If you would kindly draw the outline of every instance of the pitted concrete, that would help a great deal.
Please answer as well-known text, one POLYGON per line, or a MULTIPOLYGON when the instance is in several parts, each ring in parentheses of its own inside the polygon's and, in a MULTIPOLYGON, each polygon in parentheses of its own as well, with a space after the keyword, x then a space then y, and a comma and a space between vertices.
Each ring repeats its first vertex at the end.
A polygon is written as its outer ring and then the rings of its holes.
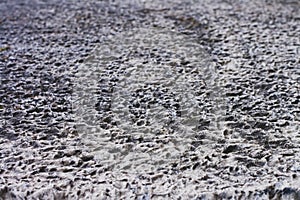
POLYGON ((299 64, 300 50, 299 1, 222 1, 218 0, 190 1, 75 1, 37 1, 1 1, 0 6, 0 73, 1 77, 0 92, 0 174, 0 199, 228 199, 299 199, 299 178, 300 163, 299 156, 300 68, 299 64))

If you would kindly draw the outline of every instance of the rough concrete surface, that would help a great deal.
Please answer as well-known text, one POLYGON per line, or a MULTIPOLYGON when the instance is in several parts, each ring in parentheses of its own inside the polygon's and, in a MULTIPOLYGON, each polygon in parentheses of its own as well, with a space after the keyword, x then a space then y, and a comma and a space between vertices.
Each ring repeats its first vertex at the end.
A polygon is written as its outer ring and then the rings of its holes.
POLYGON ((203 199, 300 199, 300 5, 299 1, 263 0, 152 0, 99 1, 93 0, 68 1, 48 0, 0 0, 0 199, 203 199))

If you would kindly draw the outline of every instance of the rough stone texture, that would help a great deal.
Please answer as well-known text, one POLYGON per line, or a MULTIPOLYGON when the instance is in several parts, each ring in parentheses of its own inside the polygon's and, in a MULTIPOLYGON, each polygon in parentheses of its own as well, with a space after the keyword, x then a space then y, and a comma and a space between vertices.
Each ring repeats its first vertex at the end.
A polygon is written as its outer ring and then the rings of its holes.
POLYGON ((0 199, 300 199, 299 187, 300 157, 300 5, 298 1, 261 0, 227 1, 214 0, 154 1, 131 0, 121 1, 44 1, 40 0, 16 1, 0 1, 0 170, 0 199))

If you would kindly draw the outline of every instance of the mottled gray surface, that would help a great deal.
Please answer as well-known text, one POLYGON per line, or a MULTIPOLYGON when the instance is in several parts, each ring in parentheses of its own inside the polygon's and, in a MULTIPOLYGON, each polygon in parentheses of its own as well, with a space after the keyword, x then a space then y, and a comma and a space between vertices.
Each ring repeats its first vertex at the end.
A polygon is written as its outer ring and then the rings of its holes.
POLYGON ((47 1, 39 0, 15 1, 1 0, 0 5, 0 134, 0 199, 300 199, 300 83, 300 1, 258 0, 222 1, 218 0, 150 1, 137 0, 113 1, 47 1))

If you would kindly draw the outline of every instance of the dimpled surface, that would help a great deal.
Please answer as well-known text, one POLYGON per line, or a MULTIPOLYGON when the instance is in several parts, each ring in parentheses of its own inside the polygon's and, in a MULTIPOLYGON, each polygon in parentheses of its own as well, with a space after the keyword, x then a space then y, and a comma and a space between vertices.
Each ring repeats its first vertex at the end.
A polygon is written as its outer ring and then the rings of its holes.
POLYGON ((262 0, 223 1, 219 0, 162 0, 145 1, 141 0, 110 1, 82 0, 78 1, 38 0, 14 1, 2 0, 0 6, 0 199, 300 199, 300 102, 300 1, 262 0))

